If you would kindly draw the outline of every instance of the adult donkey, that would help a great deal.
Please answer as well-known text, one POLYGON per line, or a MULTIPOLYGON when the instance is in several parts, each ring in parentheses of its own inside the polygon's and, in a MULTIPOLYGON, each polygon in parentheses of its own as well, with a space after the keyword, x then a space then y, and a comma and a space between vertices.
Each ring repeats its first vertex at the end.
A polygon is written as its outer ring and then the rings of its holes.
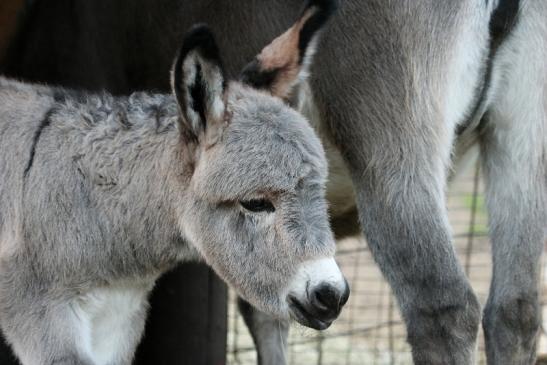
POLYGON ((144 327, 148 295, 157 277, 176 263, 201 258, 256 307, 280 318, 292 317, 305 326, 326 329, 338 315, 350 292, 334 260, 334 239, 328 223, 324 184, 327 176, 327 163, 321 143, 304 118, 281 101, 307 74, 318 32, 333 10, 311 2, 299 21, 260 56, 261 61, 287 66, 272 76, 267 93, 247 85, 262 81, 248 76, 245 83, 225 80, 218 49, 208 27, 195 27, 186 37, 172 71, 173 95, 137 93, 125 98, 82 93, 0 79, 0 144, 4 150, 0 164, 0 327, 23 365, 49 364, 82 365, 130 364, 144 327))
MULTIPOLYGON (((480 146, 493 244, 494 272, 483 320, 489 364, 532 364, 539 320, 538 291, 539 269, 546 221, 546 90, 547 3, 541 0, 399 0, 343 0, 339 11, 317 51, 322 63, 316 65, 311 79, 294 98, 318 129, 327 149, 331 165, 328 192, 334 218, 350 216, 356 205, 362 227, 376 261, 393 288, 406 324, 415 362, 422 364, 472 364, 480 315, 480 307, 455 257, 445 206, 445 188, 454 150, 464 153, 473 144, 480 146)), ((138 79, 144 86, 161 84, 157 71, 167 69, 177 36, 190 22, 207 21, 222 36, 228 58, 227 71, 234 75, 270 38, 286 27, 301 5, 291 0, 253 1, 249 0, 183 1, 156 0, 75 2, 69 10, 34 0, 42 14, 18 42, 16 61, 8 65, 12 73, 41 59, 56 60, 49 70, 78 76, 83 69, 96 71, 79 76, 83 84, 92 84, 97 70, 116 78, 117 84, 138 79), (79 62, 61 62, 67 55, 57 50, 65 43, 79 62), (79 32, 65 32, 66 20, 71 18, 79 32), (122 75, 111 71, 123 66, 128 72, 122 75), (62 37, 54 36, 56 28, 64 32, 62 37), (50 32, 39 31, 45 23, 50 32), (114 58, 119 64, 108 63, 114 58)), ((251 327, 262 332, 256 336, 262 362, 278 361, 282 341, 273 346, 264 339, 277 334, 264 328, 280 328, 247 306, 251 327), (258 316, 261 326, 251 325, 258 316)), ((263 85, 276 72, 265 67, 263 85)), ((261 70, 259 59, 254 68, 261 70)))

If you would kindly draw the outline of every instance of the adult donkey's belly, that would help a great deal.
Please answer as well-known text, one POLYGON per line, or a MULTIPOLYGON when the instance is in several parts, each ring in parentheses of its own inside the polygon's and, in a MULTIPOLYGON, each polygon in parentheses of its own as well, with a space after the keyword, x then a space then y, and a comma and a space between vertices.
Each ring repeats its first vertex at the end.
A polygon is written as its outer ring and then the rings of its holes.
POLYGON ((349 171, 338 148, 333 144, 332 139, 321 115, 319 109, 313 99, 312 93, 309 84, 306 84, 301 87, 299 98, 298 109, 305 115, 316 132, 319 136, 323 144, 327 157, 329 165, 329 171, 326 194, 329 205, 329 211, 332 228, 337 239, 353 236, 360 234, 360 230, 354 190, 349 171))

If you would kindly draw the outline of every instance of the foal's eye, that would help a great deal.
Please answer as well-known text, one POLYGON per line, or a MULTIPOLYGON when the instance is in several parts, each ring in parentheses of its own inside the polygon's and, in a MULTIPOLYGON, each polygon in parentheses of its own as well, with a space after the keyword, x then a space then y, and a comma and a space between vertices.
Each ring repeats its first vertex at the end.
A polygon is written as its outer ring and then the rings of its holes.
POLYGON ((263 199, 251 199, 253 200, 241 201, 240 202, 241 206, 247 210, 253 212, 268 212, 270 213, 275 211, 275 209, 273 205, 269 200, 263 199))

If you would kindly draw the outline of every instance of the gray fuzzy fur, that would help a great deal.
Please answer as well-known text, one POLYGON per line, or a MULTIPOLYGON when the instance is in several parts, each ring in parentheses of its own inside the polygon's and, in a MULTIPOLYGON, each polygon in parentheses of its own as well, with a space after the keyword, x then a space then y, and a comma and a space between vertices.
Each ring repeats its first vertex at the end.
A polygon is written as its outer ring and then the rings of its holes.
MULTIPOLYGON (((155 278, 178 262, 202 258, 254 305, 278 317, 287 318, 286 297, 290 280, 302 261, 334 255, 334 242, 327 220, 324 187, 327 170, 324 152, 317 137, 304 119, 278 99, 237 83, 230 83, 226 96, 228 119, 220 123, 207 125, 207 133, 195 147, 184 143, 178 128, 181 119, 175 99, 170 95, 136 93, 128 97, 113 97, 108 94, 90 95, 0 79, 0 144, 4 149, 0 159, 0 326, 24 364, 93 364, 81 347, 79 333, 73 322, 78 310, 93 301, 94 291, 141 287, 146 292, 151 289, 155 278), (238 201, 264 195, 270 196, 276 207, 276 214, 248 214, 239 206, 238 201), (186 155, 193 148, 193 159, 186 155)), ((135 312, 128 336, 129 348, 116 363, 129 363, 144 325, 146 298, 135 312)))
MULTIPOLYGON (((330 172, 329 185, 335 222, 358 211, 362 230, 381 269, 393 289, 405 321, 416 364, 473 364, 481 308, 455 256, 446 212, 445 195, 447 178, 460 164, 460 158, 473 145, 479 145, 486 180, 494 265, 491 290, 482 319, 486 334, 489 364, 533 364, 539 319, 539 265, 545 236, 547 200, 546 148, 547 70, 545 59, 547 5, 544 0, 521 0, 516 25, 494 56, 491 85, 480 104, 478 99, 488 62, 489 21, 500 0, 341 0, 340 10, 326 31, 315 56, 322 61, 312 66, 311 93, 306 111, 329 152, 330 172), (455 135, 459 126, 469 126, 460 136, 455 135)), ((159 0, 75 1, 74 13, 80 27, 99 31, 77 33, 64 44, 73 46, 78 62, 64 62, 79 83, 93 88, 107 87, 117 91, 132 84, 131 74, 115 70, 168 69, 182 32, 198 20, 208 22, 220 37, 228 74, 235 75, 262 47, 292 23, 303 5, 297 0, 248 1, 219 0, 212 2, 159 0), (142 42, 137 47, 125 38, 127 31, 142 42), (82 63, 91 72, 81 73, 82 63), (111 29, 123 28, 123 32, 104 31, 111 29)), ((54 50, 48 42, 35 42, 26 64, 54 50)), ((167 84, 152 71, 138 80, 148 88, 167 84)), ((278 353, 259 355, 260 359, 279 359, 278 353)), ((262 346, 260 351, 279 351, 279 346, 262 346)), ((273 325, 270 331, 259 331, 280 339, 273 325)), ((8 141, 14 150, 23 148, 18 141, 8 141)), ((51 27, 64 22, 52 21, 51 27)))

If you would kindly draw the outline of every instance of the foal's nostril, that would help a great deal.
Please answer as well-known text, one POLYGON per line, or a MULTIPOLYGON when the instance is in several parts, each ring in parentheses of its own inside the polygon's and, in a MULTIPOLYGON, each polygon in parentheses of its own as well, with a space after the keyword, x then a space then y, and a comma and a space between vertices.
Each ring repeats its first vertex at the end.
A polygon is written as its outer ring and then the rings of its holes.
POLYGON ((322 312, 326 312, 330 314, 334 314, 337 315, 344 303, 342 303, 344 298, 340 294, 338 290, 330 285, 323 284, 319 287, 313 291, 312 298, 312 302, 315 307, 322 312))

